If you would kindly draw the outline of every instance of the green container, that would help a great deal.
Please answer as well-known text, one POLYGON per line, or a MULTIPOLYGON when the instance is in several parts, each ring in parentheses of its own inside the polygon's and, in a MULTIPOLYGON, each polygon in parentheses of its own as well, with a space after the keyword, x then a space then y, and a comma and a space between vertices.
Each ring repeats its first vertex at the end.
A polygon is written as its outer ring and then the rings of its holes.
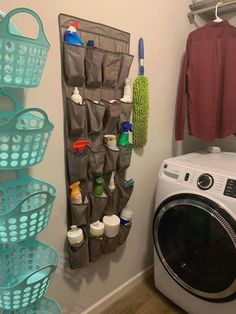
POLYGON ((32 10, 24 8, 18 8, 11 11, 0 19, 0 52, 1 58, 0 81, 0 86, 23 87, 37 87, 40 83, 41 77, 44 67, 50 45, 45 35, 42 23, 40 17, 32 10), (28 38, 18 34, 18 31, 14 28, 10 22, 10 18, 19 13, 26 13, 33 16, 38 23, 39 29, 38 35, 36 39, 28 38))
MULTIPOLYGON (((27 108, 29 109, 24 109, 17 112, 0 112, 0 170, 22 169, 39 163, 43 159, 50 136, 54 126, 51 122, 49 122, 47 114, 42 109, 34 108, 27 108)), ((8 91, 5 90, 6 95, 10 97, 16 104, 16 108, 23 107, 14 95, 8 91)), ((3 94, 3 90, 0 94, 3 94)))
POLYGON ((18 172, 18 180, 11 180, 0 184, 0 243, 2 244, 19 242, 34 236, 43 230, 47 225, 49 220, 55 197, 56 190, 52 185, 46 182, 35 179, 29 176, 22 170, 18 172))
POLYGON ((34 303, 29 307, 14 311, 3 310, 2 313, 3 314, 60 314, 62 313, 59 304, 52 299, 46 297, 42 297, 39 301, 37 301, 34 303))
POLYGON ((55 249, 47 244, 31 239, 32 240, 25 241, 5 249, 2 247, 0 250, 0 272, 1 276, 0 287, 0 308, 7 310, 18 310, 27 307, 42 298, 50 283, 53 275, 59 262, 59 256, 55 249))

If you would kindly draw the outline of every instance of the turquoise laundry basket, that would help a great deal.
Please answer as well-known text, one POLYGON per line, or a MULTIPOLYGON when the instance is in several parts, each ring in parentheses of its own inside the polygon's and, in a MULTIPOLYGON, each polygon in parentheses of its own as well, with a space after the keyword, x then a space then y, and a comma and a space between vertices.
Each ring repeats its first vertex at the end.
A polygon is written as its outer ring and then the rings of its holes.
POLYGON ((18 8, 11 11, 0 19, 0 54, 1 58, 0 79, 0 86, 23 87, 36 87, 39 85, 50 45, 45 35, 42 23, 40 17, 32 10, 24 8, 18 8), (39 27, 39 32, 36 39, 28 38, 16 33, 19 33, 12 25, 10 19, 18 13, 26 13, 32 15, 37 20, 39 27))
POLYGON ((47 244, 32 239, 17 244, 6 249, 0 248, 0 308, 7 310, 18 310, 28 306, 42 298, 50 283, 53 275, 59 262, 59 256, 55 249, 47 244))
POLYGON ((62 313, 59 304, 53 300, 49 298, 45 297, 43 297, 38 301, 37 301, 34 303, 29 307, 14 311, 3 310, 2 313, 3 314, 60 314, 62 313))
POLYGON ((18 172, 18 179, 5 182, 0 185, 0 244, 13 243, 22 241, 34 236, 40 232, 46 227, 48 223, 55 198, 56 190, 52 185, 46 182, 35 179, 29 176, 22 170, 18 172))
MULTIPOLYGON (((43 159, 50 136, 54 126, 49 120, 47 114, 42 109, 36 108, 29 108, 14 112, 0 112, 0 170, 22 169, 37 164, 43 159)), ((0 89, 0 95, 8 96, 15 104, 16 110, 23 107, 23 106, 14 94, 10 91, 5 89, 0 89)))

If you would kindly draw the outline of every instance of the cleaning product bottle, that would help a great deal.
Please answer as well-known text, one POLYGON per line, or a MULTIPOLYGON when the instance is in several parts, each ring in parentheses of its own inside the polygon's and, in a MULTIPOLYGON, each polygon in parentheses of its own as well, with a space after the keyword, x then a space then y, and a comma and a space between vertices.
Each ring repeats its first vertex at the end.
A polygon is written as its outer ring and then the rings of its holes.
POLYGON ((82 195, 80 189, 80 181, 77 181, 75 182, 68 187, 71 189, 71 199, 73 204, 82 204, 82 195))
POLYGON ((84 241, 84 239, 83 230, 75 225, 73 225, 69 231, 67 233, 67 237, 69 242, 72 247, 77 247, 81 245, 84 241))
POLYGON ((87 139, 79 139, 81 140, 77 140, 73 142, 72 146, 76 155, 80 155, 84 153, 85 153, 85 152, 87 148, 87 144, 88 146, 89 140, 87 139))
POLYGON ((104 180, 102 176, 100 176, 96 178, 95 181, 94 187, 93 189, 93 193, 97 196, 99 197, 100 195, 101 197, 104 192, 104 180))
POLYGON ((77 32, 77 30, 79 27, 79 22, 75 20, 75 21, 72 22, 72 25, 69 26, 66 31, 64 35, 64 38, 67 43, 76 45, 80 45, 80 46, 84 45, 84 43, 82 39, 80 37, 77 32))
POLYGON ((117 142, 116 135, 104 135, 104 143, 109 149, 117 151, 120 149, 117 146, 117 142))
POLYGON ((90 236, 93 237, 98 238, 102 238, 104 233, 104 224, 98 220, 96 221, 95 222, 90 224, 90 236))
POLYGON ((115 183, 114 179, 115 175, 115 171, 113 171, 111 175, 111 176, 108 187, 109 191, 112 192, 115 190, 115 183))
POLYGON ((125 122, 123 122, 121 126, 122 126, 122 133, 119 139, 118 144, 122 146, 129 146, 132 144, 129 141, 129 132, 132 132, 132 124, 127 121, 125 122))
POLYGON ((133 215, 133 211, 132 210, 128 208, 124 208, 121 213, 120 216, 120 223, 126 225, 131 223, 133 215))
POLYGON ((81 104, 82 106, 83 101, 81 95, 80 95, 78 87, 75 87, 73 93, 71 97, 71 100, 78 104, 81 104))
POLYGON ((119 99, 123 102, 132 103, 133 99, 132 86, 132 79, 130 78, 126 78, 125 81, 124 93, 123 98, 119 99))

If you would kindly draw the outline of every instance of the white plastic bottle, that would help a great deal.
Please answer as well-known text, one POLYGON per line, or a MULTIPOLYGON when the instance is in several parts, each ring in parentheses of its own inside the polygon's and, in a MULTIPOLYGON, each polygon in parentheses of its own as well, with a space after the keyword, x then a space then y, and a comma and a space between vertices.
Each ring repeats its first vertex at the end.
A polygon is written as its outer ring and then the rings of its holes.
POLYGON ((73 225, 69 231, 67 233, 68 240, 71 246, 78 246, 82 244, 84 240, 83 230, 75 225, 73 225))
POLYGON ((78 104, 82 104, 83 101, 81 95, 80 95, 78 87, 75 87, 73 93, 71 97, 71 100, 78 104))

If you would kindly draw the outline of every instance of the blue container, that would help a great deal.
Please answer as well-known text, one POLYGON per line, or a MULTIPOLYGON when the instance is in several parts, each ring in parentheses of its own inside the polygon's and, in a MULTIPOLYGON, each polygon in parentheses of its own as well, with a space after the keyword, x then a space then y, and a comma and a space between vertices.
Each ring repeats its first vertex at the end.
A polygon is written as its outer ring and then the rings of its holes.
MULTIPOLYGON (((54 126, 49 120, 47 114, 42 109, 36 108, 30 108, 26 109, 23 109, 16 112, 0 112, 0 170, 22 169, 39 163, 43 159, 50 136, 54 126)), ((10 98, 15 104, 16 111, 17 110, 24 107, 17 98, 12 91, 5 89, 0 89, 0 95, 4 95, 10 98)))
POLYGON ((0 53, 1 57, 0 86, 21 87, 35 87, 39 85, 43 71, 45 62, 47 57, 47 53, 50 46, 44 32, 41 20, 35 12, 29 9, 23 8, 18 8, 11 11, 3 17, 1 15, 0 24, 0 53), (10 18, 19 13, 26 13, 33 16, 38 23, 39 29, 38 35, 36 39, 28 38, 23 36, 14 28, 10 22, 10 18))
POLYGON ((46 182, 35 179, 29 176, 22 170, 18 172, 18 180, 11 180, 0 184, 0 244, 20 242, 29 238, 33 237, 44 229, 47 225, 49 220, 55 197, 56 190, 52 185, 46 182))
POLYGON ((38 301, 37 301, 34 303, 29 307, 14 311, 14 312, 6 310, 3 310, 2 314, 46 314, 61 314, 61 309, 58 303, 53 300, 49 298, 45 297, 43 297, 38 301))
POLYGON ((42 298, 50 283, 53 275, 59 262, 59 256, 55 249, 47 244, 32 239, 17 244, 6 249, 2 247, 0 249, 0 272, 1 276, 0 287, 0 308, 7 310, 18 310, 27 307, 42 298))

